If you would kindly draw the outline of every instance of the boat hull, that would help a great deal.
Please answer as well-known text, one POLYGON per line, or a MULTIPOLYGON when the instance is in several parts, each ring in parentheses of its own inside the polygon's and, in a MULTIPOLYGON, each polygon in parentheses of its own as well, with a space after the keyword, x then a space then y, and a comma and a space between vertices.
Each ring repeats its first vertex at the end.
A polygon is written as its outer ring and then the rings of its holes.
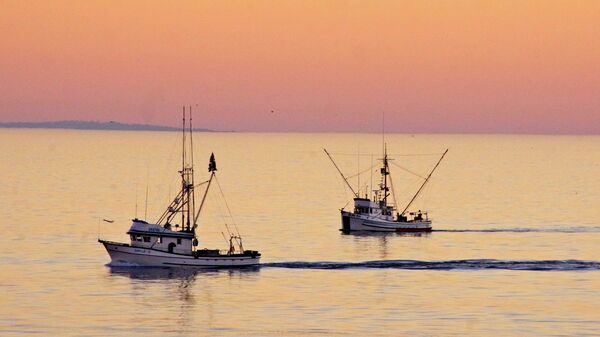
POLYGON ((114 242, 103 240, 98 240, 105 248, 111 258, 110 266, 134 266, 157 267, 177 267, 184 266, 207 268, 235 268, 260 265, 260 255, 253 256, 240 254, 232 255, 206 256, 198 256, 175 254, 146 248, 134 247, 128 244, 114 242))
POLYGON ((415 220, 404 222, 389 221, 380 219, 374 217, 364 216, 348 212, 342 211, 341 217, 342 219, 342 226, 341 230, 344 232, 359 231, 384 232, 430 232, 432 229, 431 220, 415 220))

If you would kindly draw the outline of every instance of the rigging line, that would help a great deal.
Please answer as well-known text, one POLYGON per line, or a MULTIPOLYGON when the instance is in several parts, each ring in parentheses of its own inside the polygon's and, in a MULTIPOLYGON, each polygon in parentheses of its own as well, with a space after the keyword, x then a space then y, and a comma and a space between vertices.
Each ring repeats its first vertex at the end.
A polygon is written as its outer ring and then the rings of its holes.
POLYGON ((227 229, 229 235, 230 234, 231 235, 229 230, 227 226, 227 221, 228 219, 226 213, 223 209, 222 204, 224 204, 225 203, 224 198, 221 197, 221 195, 215 194, 211 194, 211 196, 213 200, 216 204, 219 211, 219 215, 224 225, 227 229))
POLYGON ((331 156, 325 148, 323 148, 324 151, 334 166, 337 170, 340 175, 343 179, 347 186, 348 186, 355 196, 356 197, 358 197, 358 194, 357 194, 349 183, 347 179, 337 165, 331 156))
POLYGON ((206 181, 205 181, 201 183, 197 184, 193 186, 194 188, 199 187, 203 185, 208 183, 210 181, 208 180, 206 181))
POLYGON ((418 196, 431 177, 432 175, 446 155, 449 149, 446 149, 446 150, 442 155, 425 180, 419 189, 405 208, 402 212, 401 214, 403 215, 418 196))
MULTIPOLYGON (((411 153, 407 154, 407 153, 402 154, 396 153, 389 153, 388 156, 401 157, 422 156, 438 156, 442 154, 440 153, 427 153, 417 154, 411 153)), ((357 154, 357 153, 335 152, 328 152, 332 155, 341 156, 350 156, 355 157, 359 155, 359 156, 368 157, 374 154, 365 153, 357 154)), ((310 153, 314 153, 318 151, 310 151, 310 153)))
POLYGON ((438 156, 442 154, 443 153, 429 153, 411 154, 395 154, 391 153, 388 155, 393 156, 428 156, 438 156))
POLYGON ((435 182, 436 180, 434 176, 430 181, 429 184, 424 187, 423 191, 423 195, 421 198, 420 202, 424 207, 428 209, 428 207, 425 207, 430 204, 429 203, 431 197, 430 195, 430 191, 431 191, 433 186, 435 186, 435 182))
POLYGON ((394 162, 391 162, 393 165, 403 170, 420 178, 424 180, 427 178, 422 176, 421 175, 406 168, 399 165, 394 162))
POLYGON ((373 169, 374 167, 375 169, 376 164, 373 165, 369 168, 366 169, 362 171, 357 173, 357 174, 350 176, 347 177, 347 179, 350 179, 356 177, 373 169))
POLYGON ((223 211, 222 206, 219 200, 218 201, 218 196, 215 195, 211 193, 210 196, 211 200, 215 203, 218 209, 218 214, 220 218, 224 225, 226 225, 227 221, 227 220, 224 215, 225 212, 223 211))
POLYGON ((230 230, 228 224, 225 224, 226 230, 227 230, 230 237, 234 236, 232 235, 230 230))
POLYGON ((157 224, 162 224, 162 220, 167 220, 168 223, 175 215, 178 211, 181 206, 181 204, 183 196, 183 191, 179 191, 175 198, 170 201, 167 208, 162 214, 157 222, 157 224))
POLYGON ((331 154, 342 156, 351 156, 355 157, 358 156, 369 157, 373 154, 365 153, 358 154, 356 153, 351 153, 333 152, 328 152, 331 154))
MULTIPOLYGON (((170 147, 167 148, 170 149, 168 156, 166 160, 163 164, 164 166, 160 172, 163 176, 167 176, 167 172, 171 172, 171 164, 175 163, 173 154, 177 152, 175 149, 178 145, 178 141, 179 141, 178 137, 174 137, 170 147)), ((173 185, 174 181, 179 179, 177 177, 173 176, 167 186, 168 193, 165 202, 170 202, 171 196, 171 186, 173 185)), ((163 184, 159 184, 158 188, 161 189, 165 186, 163 184)))
MULTIPOLYGON (((232 213, 228 205, 228 204, 216 175, 214 177, 220 192, 220 196, 222 199, 226 207, 232 222, 236 230, 238 238, 239 236, 240 238, 238 227, 237 229, 236 221, 234 218, 232 213)), ((234 239, 238 245, 240 244, 239 239, 232 235, 228 225, 229 224, 225 223, 225 226, 227 230, 230 237, 234 238, 234 239)))
POLYGON ((219 190, 221 194, 221 195, 226 206, 228 213, 229 211, 229 215, 235 225, 236 222, 231 211, 229 207, 226 199, 223 192, 220 184, 218 180, 215 175, 215 180, 217 183, 218 188, 219 186, 219 190))
MULTIPOLYGON (((167 197, 165 201, 168 204, 170 204, 172 199, 171 192, 173 184, 174 185, 178 185, 179 183, 180 177, 174 176, 173 176, 170 181, 167 185, 167 191, 168 189, 167 197)), ((169 166, 168 164, 172 163, 173 162, 171 158, 167 164, 167 167, 169 166)), ((168 171, 165 168, 164 172, 168 171)), ((175 142, 174 145, 176 145, 175 142)))
POLYGON ((341 181, 338 180, 342 187, 343 192, 342 192, 344 200, 348 199, 348 190, 346 184, 345 184, 341 181))
POLYGON ((229 246, 229 242, 226 238, 223 232, 221 230, 221 233, 224 239, 229 246))
POLYGON ((231 239, 234 240, 235 240, 236 244, 240 245, 239 244, 239 235, 237 235, 237 237, 234 235, 232 235, 228 225, 226 223, 225 225, 226 227, 231 239))
POLYGON ((239 238, 240 237, 241 239, 241 236, 239 232, 239 230, 236 223, 234 222, 233 224, 236 230, 236 232, 239 238))

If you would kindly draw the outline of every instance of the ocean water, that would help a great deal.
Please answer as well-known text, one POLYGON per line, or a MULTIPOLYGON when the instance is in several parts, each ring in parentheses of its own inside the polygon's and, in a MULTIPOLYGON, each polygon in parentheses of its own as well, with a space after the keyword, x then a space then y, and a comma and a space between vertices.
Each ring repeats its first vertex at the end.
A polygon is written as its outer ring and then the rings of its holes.
POLYGON ((211 151, 217 156, 218 182, 210 192, 200 225, 200 247, 225 248, 222 232, 235 223, 244 237, 245 248, 262 251, 264 266, 243 270, 212 270, 108 267, 109 258, 97 237, 126 242, 131 217, 156 220, 177 190, 180 161, 180 134, 172 132, 149 132, 0 129, 0 335, 106 336, 111 335, 303 336, 308 335, 469 336, 600 336, 600 136, 430 135, 386 134, 386 143, 395 163, 391 167, 398 207, 405 205, 419 186, 420 178, 408 171, 425 176, 446 147, 451 149, 413 209, 429 210, 435 232, 420 235, 378 234, 345 235, 339 232, 339 211, 352 197, 321 148, 328 148, 347 176, 368 171, 350 183, 363 191, 372 182, 369 168, 381 157, 382 135, 360 134, 195 133, 196 181, 208 178, 206 168, 211 151))

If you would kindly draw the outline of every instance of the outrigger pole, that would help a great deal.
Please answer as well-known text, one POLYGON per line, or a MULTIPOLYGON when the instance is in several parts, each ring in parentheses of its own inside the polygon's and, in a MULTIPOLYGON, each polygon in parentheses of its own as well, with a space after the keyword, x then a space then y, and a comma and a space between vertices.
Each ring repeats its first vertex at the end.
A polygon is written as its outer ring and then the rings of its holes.
POLYGON ((408 209, 420 193, 424 186, 426 185, 433 173, 439 165, 448 151, 448 149, 446 149, 446 150, 436 164, 423 183, 419 189, 407 205, 400 215, 404 215, 408 209))
POLYGON ((217 171, 216 161, 215 160, 214 153, 211 153, 211 155, 209 161, 208 171, 211 172, 210 178, 207 182, 208 184, 205 191, 199 207, 196 214, 194 218, 194 228, 198 227, 196 222, 199 217, 201 211, 205 202, 210 186, 212 181, 215 176, 215 171, 217 171))
POLYGON ((204 194, 199 207, 195 216, 194 221, 194 228, 198 227, 197 226, 197 220, 199 217, 201 211, 205 202, 211 183, 213 178, 215 174, 214 171, 213 171, 208 181, 208 185, 207 186, 204 194))
POLYGON ((346 184, 350 189, 355 196, 356 197, 358 198, 359 196, 354 190, 350 184, 349 183, 347 179, 343 174, 331 156, 325 148, 323 148, 324 151, 329 158, 340 175, 343 179, 346 184))

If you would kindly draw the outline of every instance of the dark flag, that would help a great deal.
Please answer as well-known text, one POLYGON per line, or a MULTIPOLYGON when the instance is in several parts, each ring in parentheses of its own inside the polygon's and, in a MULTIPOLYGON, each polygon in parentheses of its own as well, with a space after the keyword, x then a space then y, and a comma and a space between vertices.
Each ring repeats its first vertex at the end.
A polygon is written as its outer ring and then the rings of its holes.
POLYGON ((209 160, 208 171, 211 172, 216 171, 217 169, 216 163, 214 155, 212 152, 209 160))

